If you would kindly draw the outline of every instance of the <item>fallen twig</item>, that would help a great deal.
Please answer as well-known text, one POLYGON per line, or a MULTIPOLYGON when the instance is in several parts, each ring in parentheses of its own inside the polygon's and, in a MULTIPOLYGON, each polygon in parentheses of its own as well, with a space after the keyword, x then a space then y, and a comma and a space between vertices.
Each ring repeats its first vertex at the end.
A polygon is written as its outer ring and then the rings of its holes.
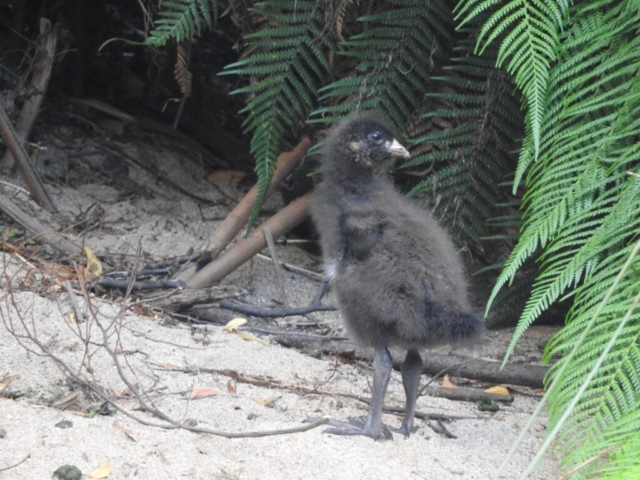
POLYGON ((9 470, 14 468, 18 466, 24 462, 31 457, 31 456, 30 452, 26 457, 17 463, 8 467, 0 468, 0 472, 9 470))
POLYGON ((302 316, 313 312, 322 311, 334 311, 338 309, 334 306, 330 305, 315 304, 313 303, 304 307, 295 307, 275 309, 263 309, 256 307, 245 305, 230 301, 220 301, 220 307, 248 315, 266 318, 274 318, 298 315, 302 316))
POLYGON ((119 280, 108 277, 101 277, 94 281, 93 286, 98 285, 109 288, 127 289, 134 290, 168 289, 181 289, 185 288, 185 283, 181 280, 156 280, 134 281, 130 279, 123 280, 119 280))
POLYGON ((498 384, 513 384, 527 386, 535 388, 542 388, 544 376, 548 370, 548 366, 508 363, 501 369, 501 362, 479 359, 474 359, 470 363, 469 359, 451 355, 439 355, 430 352, 425 358, 424 372, 429 374, 434 375, 446 369, 451 375, 471 379, 485 381, 498 384))
MULTIPOLYGON (((325 277, 323 274, 312 271, 299 266, 286 263, 281 263, 283 268, 294 273, 298 273, 316 281, 323 281, 325 277)), ((258 253, 255 258, 261 259, 273 262, 273 259, 268 256, 258 253)))
POLYGON ((266 245, 263 229, 267 226, 271 231, 275 239, 289 231, 307 218, 310 201, 310 195, 305 195, 292 202, 253 231, 250 236, 240 241, 223 256, 216 259, 201 269, 187 280, 187 285, 192 288, 200 287, 218 282, 263 249, 266 245))
POLYGON ((612 445, 595 455, 587 459, 580 464, 569 470, 564 474, 558 477, 556 480, 564 480, 570 477, 570 476, 584 468, 584 467, 606 455, 617 448, 620 448, 620 445, 612 445))
POLYGON ((512 395, 503 395, 484 392, 485 391, 475 389, 462 387, 452 388, 434 386, 430 386, 423 390, 429 396, 445 398, 452 400, 475 402, 483 400, 504 402, 505 403, 512 403, 514 399, 512 395))
POLYGON ((55 213, 56 209, 51 199, 45 189, 42 181, 31 161, 8 116, 1 103, 0 105, 0 133, 6 144, 9 151, 17 161, 20 170, 25 181, 32 196, 40 206, 50 213, 55 213))
POLYGON ((429 423, 430 428, 431 428, 437 433, 445 435, 448 438, 456 439, 458 437, 452 433, 447 429, 442 420, 438 419, 436 421, 438 428, 436 429, 433 424, 429 423))
POLYGON ((246 294, 246 291, 238 287, 231 285, 217 285, 196 289, 177 290, 167 295, 163 295, 159 297, 148 298, 144 298, 143 302, 154 308, 162 310, 172 310, 167 314, 172 315, 177 311, 184 311, 198 305, 208 304, 226 299, 237 297, 246 294))
POLYGON ((288 301, 285 288, 284 283, 283 277, 280 268, 280 264, 275 247, 273 236, 270 229, 268 227, 264 227, 263 230, 266 241, 270 251, 273 262, 275 274, 278 285, 280 291, 281 299, 282 304, 286 307, 288 307, 288 301))
POLYGON ((135 168, 140 168, 155 178, 159 182, 166 185, 185 196, 203 204, 210 205, 217 205, 221 202, 211 200, 194 194, 176 183, 167 176, 161 173, 157 168, 149 167, 132 156, 124 152, 117 149, 112 145, 109 147, 103 144, 95 143, 96 147, 106 152, 116 156, 122 159, 127 163, 135 168))
MULTIPOLYGON (((259 189, 257 183, 245 196, 232 211, 227 217, 208 237, 208 244, 205 248, 209 251, 212 259, 216 259, 228 244, 242 228, 248 220, 259 189)), ((266 194, 267 198, 275 189, 278 185, 295 167, 311 145, 310 138, 304 137, 301 141, 292 151, 283 153, 278 156, 277 164, 272 179, 271 184, 266 194)), ((188 284, 196 283, 190 278, 188 284)))
POLYGON ((53 232, 29 214, 24 211, 8 198, 0 193, 0 209, 6 213, 11 218, 27 230, 36 235, 33 239, 41 238, 46 243, 55 249, 70 256, 78 253, 81 249, 78 244, 59 233, 53 232))
POLYGON ((307 338, 312 338, 318 340, 322 342, 341 341, 349 341, 348 337, 331 336, 321 335, 303 332, 288 331, 277 329, 277 330, 258 327, 248 326, 244 325, 241 329, 246 329, 256 333, 260 333, 269 335, 286 336, 291 336, 307 338))

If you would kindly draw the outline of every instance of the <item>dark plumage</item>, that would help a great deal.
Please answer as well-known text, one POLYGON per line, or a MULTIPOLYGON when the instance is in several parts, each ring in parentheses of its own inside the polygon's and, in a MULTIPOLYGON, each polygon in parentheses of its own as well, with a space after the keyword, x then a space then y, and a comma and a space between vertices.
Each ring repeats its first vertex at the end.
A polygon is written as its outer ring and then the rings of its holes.
POLYGON ((322 164, 323 181, 313 201, 312 214, 319 232, 327 274, 331 279, 345 325, 356 343, 375 348, 373 402, 364 426, 359 428, 349 425, 327 430, 332 433, 378 437, 382 431, 381 411, 392 364, 388 346, 396 346, 409 349, 401 371, 406 395, 406 414, 399 432, 408 437, 411 432, 422 363, 418 348, 471 338, 480 331, 481 321, 470 312, 463 269, 454 246, 447 234, 430 214, 396 191, 391 183, 380 178, 377 173, 389 165, 395 157, 409 158, 409 152, 395 140, 387 123, 370 113, 361 113, 350 117, 331 131, 327 139, 322 164))

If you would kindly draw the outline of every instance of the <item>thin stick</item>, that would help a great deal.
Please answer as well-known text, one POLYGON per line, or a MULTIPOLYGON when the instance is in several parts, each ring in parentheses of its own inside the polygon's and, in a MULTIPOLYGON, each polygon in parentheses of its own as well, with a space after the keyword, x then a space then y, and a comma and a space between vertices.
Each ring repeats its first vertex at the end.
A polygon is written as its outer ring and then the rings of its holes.
POLYGON ((619 445, 612 445, 601 452, 589 458, 580 464, 571 469, 564 474, 557 478, 557 480, 564 480, 573 474, 584 468, 584 467, 612 451, 613 450, 619 447, 619 445))
POLYGON ((9 470, 14 468, 18 466, 24 462, 31 457, 31 456, 30 452, 24 459, 13 465, 8 467, 2 468, 0 468, 0 472, 9 470))
POLYGON ((280 262, 276 252, 274 240, 271 231, 266 225, 263 230, 266 241, 270 251, 274 266, 274 269, 278 286, 280 291, 282 304, 286 307, 289 306, 284 284, 282 273, 280 267, 280 262))
POLYGON ((292 202, 265 222, 248 237, 240 241, 223 256, 214 260, 189 278, 186 283, 190 288, 197 288, 218 282, 267 246, 263 232, 265 227, 270 228, 275 239, 289 231, 307 218, 309 214, 310 195, 305 195, 292 202))
MULTIPOLYGON (((238 204, 222 223, 219 224, 215 231, 209 235, 207 249, 210 251, 212 259, 216 259, 222 251, 247 222, 250 216, 251 210, 257 196, 258 190, 257 183, 245 196, 238 204)), ((277 164, 266 198, 274 191, 277 186, 293 169, 304 155, 311 145, 311 141, 308 137, 304 137, 301 141, 292 151, 283 153, 278 156, 277 164)))
POLYGON ((56 209, 51 199, 45 189, 42 181, 31 161, 2 104, 0 104, 0 133, 6 144, 8 149, 16 160, 20 169, 22 175, 32 196, 41 207, 51 213, 55 213, 56 209))
MULTIPOLYGON (((274 318, 292 316, 304 316, 314 312, 323 311, 336 311, 337 307, 330 305, 325 305, 313 303, 304 307, 295 307, 275 309, 263 309, 247 305, 243 305, 236 302, 228 301, 220 301, 219 307, 256 317, 269 318, 274 318)), ((325 336, 317 336, 320 337, 327 337, 325 336)))
MULTIPOLYGON (((304 268, 302 267, 287 263, 282 263, 283 268, 292 272, 301 274, 313 280, 322 282, 324 279, 324 275, 304 268)), ((265 260, 270 261, 274 261, 269 257, 260 253, 256 254, 256 258, 265 260)))

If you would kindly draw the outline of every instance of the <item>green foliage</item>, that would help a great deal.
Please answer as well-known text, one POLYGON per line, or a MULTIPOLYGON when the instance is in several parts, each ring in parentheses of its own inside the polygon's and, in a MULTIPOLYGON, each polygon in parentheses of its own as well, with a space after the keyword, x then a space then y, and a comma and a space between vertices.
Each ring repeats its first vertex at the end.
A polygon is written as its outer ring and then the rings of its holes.
MULTIPOLYGON (((511 346, 539 314, 571 288, 576 288, 613 252, 619 251, 640 225, 640 196, 635 194, 639 183, 638 178, 626 172, 639 169, 637 133, 640 129, 640 84, 637 73, 640 63, 640 37, 628 35, 634 28, 634 23, 623 3, 616 8, 610 7, 605 14, 584 13, 585 19, 576 14, 573 26, 565 35, 564 50, 560 56, 561 61, 552 72, 541 154, 537 162, 533 163, 526 180, 528 189, 525 199, 525 220, 520 239, 497 282, 491 301, 497 292, 540 247, 545 251, 540 258, 542 273, 537 280, 511 346)), ((521 155, 520 161, 527 161, 532 149, 529 137, 524 146, 530 153, 521 155)), ((610 266, 614 271, 619 264, 610 266)))
POLYGON ((457 56, 450 59, 451 64, 443 68, 445 74, 431 78, 439 82, 438 91, 426 95, 433 108, 422 117, 437 120, 429 129, 428 134, 410 137, 410 141, 420 153, 404 164, 403 169, 419 165, 434 166, 434 172, 416 185, 409 194, 425 196, 437 217, 443 219, 459 244, 471 241, 480 244, 482 239, 498 231, 505 232, 508 227, 505 222, 514 221, 519 226, 519 215, 508 217, 510 210, 504 207, 509 200, 507 186, 501 183, 512 175, 515 164, 512 152, 516 146, 514 139, 521 138, 522 132, 514 119, 520 118, 517 97, 511 94, 513 87, 508 76, 493 66, 494 58, 475 57, 471 54, 472 44, 468 36, 456 46, 457 56), (490 223, 491 218, 503 219, 499 229, 490 223))
MULTIPOLYGON (((568 354, 594 314, 631 251, 631 244, 640 232, 640 68, 639 4, 632 1, 597 0, 578 4, 570 9, 564 33, 560 34, 555 64, 548 71, 542 107, 538 147, 534 123, 539 121, 527 115, 526 134, 516 176, 524 175, 527 189, 523 202, 524 221, 519 240, 497 282, 489 302, 493 302, 502 287, 513 279, 526 261, 536 257, 541 271, 535 282, 510 346, 508 355, 529 325, 554 302, 568 297, 574 300, 566 326, 548 346, 547 357, 568 354)), ((589 478, 592 470, 617 468, 612 459, 633 457, 624 433, 640 429, 636 412, 640 409, 640 312, 633 302, 638 292, 640 266, 636 258, 633 272, 622 281, 598 318, 598 323, 571 358, 564 356, 553 367, 549 379, 557 379, 561 368, 567 363, 559 389, 549 397, 551 424, 564 426, 559 442, 567 469, 580 465, 597 452, 604 452, 611 441, 616 447, 599 459, 573 473, 571 478, 589 478), (614 333, 625 317, 626 324, 619 335, 614 333)), ((625 459, 619 466, 621 471, 628 467, 625 459)))
POLYGON ((433 86, 430 77, 435 61, 442 61, 451 39, 452 24, 450 7, 442 0, 426 2, 418 0, 389 0, 379 3, 375 12, 358 18, 349 28, 356 33, 340 43, 340 49, 337 53, 342 59, 345 65, 350 67, 350 73, 322 88, 320 100, 324 105, 312 114, 322 118, 316 121, 331 122, 340 120, 348 113, 358 109, 375 109, 383 112, 399 130, 412 118, 422 102, 423 95, 433 86))
POLYGON ((159 13, 160 18, 155 23, 156 28, 149 32, 149 38, 143 43, 147 45, 164 46, 170 39, 175 39, 178 43, 185 39, 201 34, 206 25, 210 30, 217 20, 217 14, 218 4, 217 0, 173 0, 173 1, 162 1, 162 9, 159 13))
POLYGON ((224 73, 251 76, 252 80, 250 85, 231 92, 235 94, 243 93, 249 96, 246 108, 242 111, 248 114, 244 124, 246 131, 252 133, 251 150, 255 157, 259 189, 249 223, 251 227, 266 196, 274 171, 281 142, 285 132, 293 129, 306 118, 317 97, 317 93, 330 67, 328 53, 333 46, 332 37, 325 32, 325 20, 323 12, 314 0, 271 0, 257 5, 252 11, 268 21, 262 29, 245 37, 253 51, 243 60, 227 66, 224 73))
POLYGON ((562 434, 560 443, 566 458, 584 457, 590 451, 597 451, 596 455, 589 455, 566 473, 565 478, 594 478, 586 471, 601 467, 609 473, 626 477, 631 472, 630 467, 638 463, 640 452, 634 449, 636 442, 629 441, 630 436, 637 435, 639 415, 639 357, 634 350, 638 348, 638 318, 640 299, 638 284, 640 277, 640 240, 625 252, 626 257, 619 271, 610 281, 606 290, 583 323, 582 327, 569 339, 572 345, 566 349, 566 343, 561 343, 564 356, 553 368, 545 394, 500 467, 494 478, 499 477, 546 404, 550 401, 551 421, 547 436, 536 456, 521 474, 520 479, 528 478, 551 444, 562 434), (605 335, 598 330, 603 319, 612 314, 617 317, 605 335), (581 368, 585 352, 589 358, 587 368, 581 368), (629 304, 625 312, 618 307, 622 301, 629 304), (625 370, 622 375, 614 375, 621 370, 625 370), (621 342, 624 347, 619 351, 621 342))
MULTIPOLYGON (((558 33, 564 23, 570 1, 564 0, 511 0, 494 12, 480 29, 478 40, 479 50, 483 51, 492 42, 502 36, 497 59, 498 67, 507 64, 506 70, 513 74, 516 85, 520 88, 528 107, 526 126, 529 131, 534 150, 534 156, 538 155, 540 144, 542 125, 545 112, 545 100, 551 63, 555 60, 558 47, 558 33)), ((496 0, 460 0, 457 11, 457 18, 463 17, 462 25, 500 2, 496 0)), ((519 183, 523 170, 519 169, 514 186, 514 190, 519 183)))
MULTIPOLYGON (((628 466, 640 464, 640 452, 637 441, 640 424, 640 305, 640 258, 637 254, 628 273, 619 283, 605 308, 599 312, 598 322, 588 333, 583 343, 577 347, 575 354, 563 375, 557 373, 567 361, 567 356, 562 357, 553 365, 550 375, 558 377, 559 388, 550 395, 549 412, 552 426, 561 419, 571 401, 576 402, 559 437, 559 445, 567 468, 576 467, 595 455, 612 449, 608 462, 602 460, 581 468, 572 478, 592 478, 595 471, 614 472, 612 465, 628 466), (583 393, 579 389, 588 377, 583 393)), ((630 244, 596 267, 592 276, 578 289, 568 325, 554 337, 547 348, 547 359, 556 354, 565 354, 575 346, 576 340, 598 308, 598 301, 602 300, 608 287, 613 283, 619 262, 627 259, 633 250, 630 244)), ((640 188, 635 188, 635 196, 640 195, 640 188)))

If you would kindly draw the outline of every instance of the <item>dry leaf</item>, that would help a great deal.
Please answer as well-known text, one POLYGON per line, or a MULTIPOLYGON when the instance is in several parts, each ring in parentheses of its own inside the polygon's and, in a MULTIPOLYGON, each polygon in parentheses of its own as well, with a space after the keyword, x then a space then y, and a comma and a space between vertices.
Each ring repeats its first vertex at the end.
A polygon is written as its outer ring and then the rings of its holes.
POLYGON ((272 403, 277 400, 278 397, 268 397, 268 398, 261 400, 256 400, 257 403, 263 406, 266 406, 272 403))
POLYGON ((112 386, 108 388, 114 396, 118 398, 122 398, 123 395, 121 391, 116 388, 112 386))
POLYGON ((132 440, 136 442, 138 441, 137 437, 133 434, 131 430, 128 429, 122 425, 117 421, 113 421, 113 425, 124 433, 128 437, 132 440))
POLYGON ((230 394, 234 395, 236 394, 236 390, 233 385, 231 381, 232 380, 228 380, 227 385, 227 389, 230 394))
POLYGON ((234 170, 223 170, 219 171, 215 171, 207 176, 207 180, 211 183, 228 182, 238 182, 244 178, 247 174, 245 172, 234 170))
POLYGON ((137 304, 133 306, 132 311, 136 314, 140 316, 144 316, 153 319, 158 318, 158 313, 148 306, 143 304, 137 304))
POLYGON ((90 478, 99 479, 107 478, 109 474, 110 465, 110 461, 106 461, 98 470, 90 474, 83 474, 86 476, 90 478))
POLYGON ((84 247, 83 250, 87 258, 86 272, 85 274, 86 280, 92 280, 98 277, 102 276, 103 271, 101 263, 96 256, 93 250, 89 247, 84 247))
POLYGON ((83 399, 84 397, 83 393, 78 391, 64 397, 54 402, 53 402, 52 406, 60 410, 65 410, 72 405, 77 402, 83 399))
POLYGON ((486 393, 488 393, 500 395, 510 395, 509 391, 506 387, 500 386, 495 386, 485 390, 486 393))
POLYGON ((192 391, 192 392, 187 395, 187 398, 193 399, 208 396, 214 395, 215 396, 220 396, 224 394, 220 391, 214 389, 208 388, 199 388, 192 391))
POLYGON ((238 318, 235 318, 230 321, 225 325, 224 330, 230 333, 235 331, 238 327, 243 325, 247 323, 247 320, 241 317, 236 317, 238 318))
POLYGON ((42 268, 48 272, 45 272, 52 276, 57 276, 59 280, 63 281, 66 280, 75 280, 77 277, 76 271, 72 267, 42 260, 39 263, 42 268))
POLYGON ((12 380, 19 378, 19 374, 13 374, 15 375, 10 375, 6 376, 0 380, 0 392, 5 389, 12 380))
POLYGON ((446 388, 457 388, 457 384, 456 386, 453 382, 451 382, 449 375, 445 375, 443 378, 442 382, 442 386, 446 388))

